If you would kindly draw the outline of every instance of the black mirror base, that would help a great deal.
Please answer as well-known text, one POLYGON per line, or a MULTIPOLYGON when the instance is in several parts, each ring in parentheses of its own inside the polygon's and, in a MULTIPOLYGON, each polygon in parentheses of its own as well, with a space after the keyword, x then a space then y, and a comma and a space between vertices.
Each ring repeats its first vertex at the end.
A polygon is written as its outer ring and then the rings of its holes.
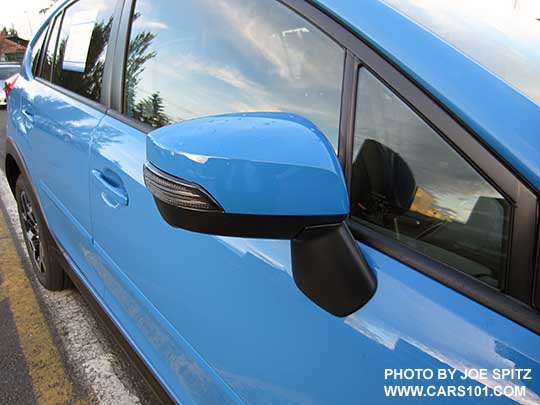
POLYGON ((282 239, 292 239, 302 231, 307 226, 339 223, 346 219, 346 215, 308 216, 266 215, 236 214, 219 211, 188 209, 174 206, 154 197, 155 202, 161 215, 168 224, 177 228, 181 228, 200 233, 216 235, 253 238, 282 239))
POLYGON ((371 299, 377 288, 377 280, 375 274, 366 261, 357 243, 346 224, 342 222, 338 224, 305 228, 291 243, 292 262, 293 274, 295 281, 300 290, 317 305, 335 316, 342 317, 348 316, 362 307, 371 299))

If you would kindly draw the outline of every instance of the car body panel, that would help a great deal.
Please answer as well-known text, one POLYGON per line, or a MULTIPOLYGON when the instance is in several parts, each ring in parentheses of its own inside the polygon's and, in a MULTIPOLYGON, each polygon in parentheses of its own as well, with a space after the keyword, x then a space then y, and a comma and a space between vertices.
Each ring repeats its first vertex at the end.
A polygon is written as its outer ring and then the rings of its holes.
POLYGON ((85 276, 95 290, 101 293, 103 289, 101 278, 96 270, 88 262, 91 245, 91 225, 90 220, 88 158, 92 133, 105 114, 82 103, 78 102, 35 79, 28 80, 21 76, 17 82, 17 87, 23 87, 25 91, 17 92, 20 104, 19 111, 14 114, 19 118, 27 149, 21 149, 25 160, 32 162, 31 169, 34 184, 42 204, 46 216, 55 234, 62 245, 82 267, 86 267, 85 276))

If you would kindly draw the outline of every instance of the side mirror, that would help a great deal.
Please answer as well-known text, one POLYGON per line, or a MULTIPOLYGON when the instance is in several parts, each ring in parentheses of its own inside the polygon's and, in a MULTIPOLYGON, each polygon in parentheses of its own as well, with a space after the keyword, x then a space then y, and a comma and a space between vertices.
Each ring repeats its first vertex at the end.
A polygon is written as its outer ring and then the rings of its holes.
POLYGON ((313 302, 336 316, 347 316, 367 303, 376 290, 376 277, 366 262, 357 244, 344 222, 349 213, 348 195, 340 165, 330 143, 316 126, 302 117, 285 113, 242 113, 195 119, 160 128, 150 133, 147 139, 147 162, 144 168, 144 179, 164 220, 172 226, 206 234, 242 237, 291 240, 293 274, 296 284, 313 302))

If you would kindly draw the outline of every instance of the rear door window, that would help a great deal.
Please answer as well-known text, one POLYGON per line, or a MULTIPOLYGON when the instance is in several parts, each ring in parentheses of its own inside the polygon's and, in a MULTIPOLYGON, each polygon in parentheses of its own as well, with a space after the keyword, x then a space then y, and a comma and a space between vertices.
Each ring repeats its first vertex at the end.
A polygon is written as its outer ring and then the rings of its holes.
POLYGON ((52 78, 53 83, 95 101, 100 99, 105 59, 113 18, 115 2, 101 2, 97 3, 90 0, 81 0, 66 9, 59 38, 56 58, 52 78))

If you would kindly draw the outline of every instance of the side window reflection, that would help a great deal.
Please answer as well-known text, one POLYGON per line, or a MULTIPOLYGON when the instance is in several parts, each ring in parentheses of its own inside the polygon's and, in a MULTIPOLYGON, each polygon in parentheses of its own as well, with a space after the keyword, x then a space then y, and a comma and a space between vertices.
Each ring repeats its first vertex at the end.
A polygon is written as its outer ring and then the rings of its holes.
POLYGON ((47 31, 48 30, 44 29, 39 38, 36 41, 33 47, 31 60, 32 70, 33 75, 36 75, 39 66, 39 62, 41 57, 44 40, 46 36, 47 31))
POLYGON ((40 74, 39 76, 44 79, 50 81, 52 71, 52 67, 54 62, 56 46, 59 28, 62 16, 60 13, 55 19, 53 23, 49 37, 47 48, 44 55, 40 74))
POLYGON ((314 122, 326 135, 336 150, 337 145, 344 57, 344 50, 317 28, 277 1, 261 0, 187 0, 180 2, 173 0, 138 0, 133 17, 126 74, 125 113, 132 117, 155 127, 203 116, 239 112, 268 111, 283 111, 299 114, 314 122))
POLYGON ((52 76, 53 83, 70 90, 94 101, 99 101, 101 94, 102 81, 105 63, 105 57, 113 19, 114 1, 109 4, 96 2, 88 0, 80 0, 69 7, 65 11, 59 36, 52 76))
POLYGON ((373 227, 422 253, 479 279, 495 287, 499 286, 506 267, 509 216, 511 211, 510 204, 428 125, 366 69, 362 67, 359 80, 354 151, 351 204, 351 214, 358 220, 373 227))

